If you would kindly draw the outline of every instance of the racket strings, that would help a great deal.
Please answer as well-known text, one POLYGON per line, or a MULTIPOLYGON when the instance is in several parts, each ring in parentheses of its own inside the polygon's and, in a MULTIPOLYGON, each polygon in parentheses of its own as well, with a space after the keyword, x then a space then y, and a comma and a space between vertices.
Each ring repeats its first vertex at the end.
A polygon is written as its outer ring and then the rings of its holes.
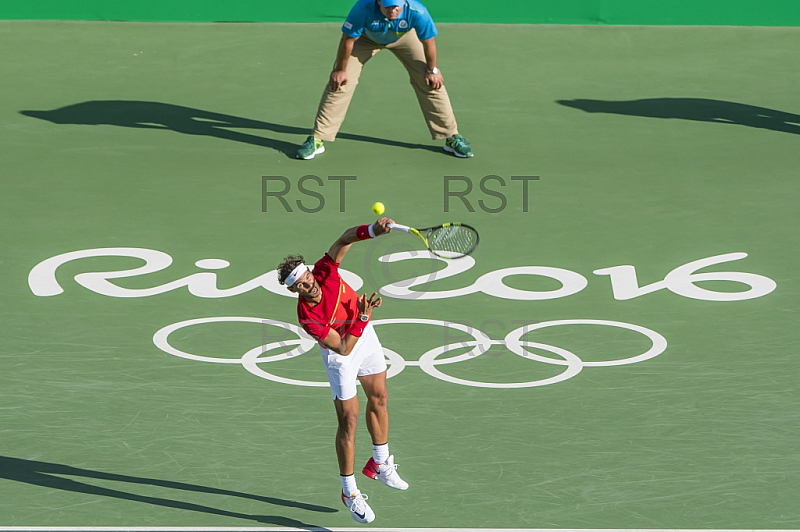
POLYGON ((458 258, 467 255, 473 251, 477 244, 478 240, 478 234, 470 228, 461 226, 446 226, 435 229, 428 238, 429 247, 435 253, 446 258, 458 258))

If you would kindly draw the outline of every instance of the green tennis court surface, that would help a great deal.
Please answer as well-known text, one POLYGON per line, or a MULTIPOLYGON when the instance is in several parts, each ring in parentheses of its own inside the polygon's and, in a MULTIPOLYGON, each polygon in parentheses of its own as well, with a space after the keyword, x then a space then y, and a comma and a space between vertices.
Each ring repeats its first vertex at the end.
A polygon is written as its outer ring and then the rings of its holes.
MULTIPOLYGON (((285 254, 298 252, 315 261, 345 228, 372 220, 371 203, 382 200, 395 220, 418 227, 459 220, 479 228, 482 242, 472 259, 448 264, 421 256, 413 238, 399 234, 354 246, 343 263, 366 292, 384 289, 384 304, 374 317, 391 365, 391 448, 411 489, 403 493, 360 479, 381 529, 800 529, 798 205, 800 55, 797 29, 565 27, 442 25, 437 41, 441 65, 462 133, 472 141, 474 159, 456 160, 429 138, 403 69, 387 51, 366 69, 340 138, 312 162, 292 158, 308 133, 338 40, 338 25, 41 23, 0 23, 2 198, 2 368, 0 372, 0 528, 119 527, 129 529, 352 529, 355 525, 341 502, 333 444, 335 418, 318 353, 283 324, 295 324, 293 300, 273 291, 272 271, 285 254)), ((362 423, 356 465, 369 457, 370 441, 362 423)))

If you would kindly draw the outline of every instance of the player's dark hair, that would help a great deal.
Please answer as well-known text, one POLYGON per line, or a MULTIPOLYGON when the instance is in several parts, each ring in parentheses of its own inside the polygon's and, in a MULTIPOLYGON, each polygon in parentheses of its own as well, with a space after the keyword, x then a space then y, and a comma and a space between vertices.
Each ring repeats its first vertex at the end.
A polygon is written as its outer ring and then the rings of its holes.
POLYGON ((304 259, 302 255, 287 255, 277 267, 279 283, 283 285, 286 279, 299 264, 304 262, 304 259))

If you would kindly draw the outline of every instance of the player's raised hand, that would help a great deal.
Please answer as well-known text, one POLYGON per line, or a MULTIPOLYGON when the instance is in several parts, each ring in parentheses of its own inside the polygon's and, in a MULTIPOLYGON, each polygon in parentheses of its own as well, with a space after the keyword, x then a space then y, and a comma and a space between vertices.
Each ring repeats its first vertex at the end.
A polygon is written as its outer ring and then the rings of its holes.
POLYGON ((391 224, 395 224, 394 220, 390 219, 386 217, 380 217, 373 225, 373 230, 376 236, 382 235, 391 231, 391 224))

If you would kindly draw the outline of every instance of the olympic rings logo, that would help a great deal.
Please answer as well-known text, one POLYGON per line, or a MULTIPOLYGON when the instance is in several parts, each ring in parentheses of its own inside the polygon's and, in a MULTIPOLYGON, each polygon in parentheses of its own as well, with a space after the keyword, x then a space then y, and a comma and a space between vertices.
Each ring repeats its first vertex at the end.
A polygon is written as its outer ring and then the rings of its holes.
MULTIPOLYGON (((439 320, 398 318, 373 320, 372 324, 377 327, 394 324, 411 324, 443 327, 463 332, 472 336, 473 340, 446 344, 429 350, 416 361, 407 361, 397 352, 384 346, 388 369, 387 378, 396 376, 409 366, 415 366, 436 379, 460 385, 484 388, 502 388, 511 389, 544 386, 558 383, 574 377, 586 367, 608 367, 637 363, 656 357, 667 349, 667 341, 662 335, 645 327, 618 321, 583 319, 555 320, 524 325, 510 332, 501 340, 494 340, 481 331, 467 325, 439 320), (597 325, 629 330, 644 335, 651 343, 650 348, 641 354, 625 358, 601 361, 584 361, 572 352, 556 346, 522 339, 525 334, 546 328, 566 325, 597 325), (483 382, 458 378, 441 371, 439 367, 469 360, 484 354, 494 345, 504 346, 513 354, 528 360, 563 367, 563 371, 553 377, 522 382, 483 382), (472 346, 468 352, 442 359, 442 354, 472 346), (526 347, 552 353, 555 357, 544 356, 530 351, 526 347)), ((276 375, 265 370, 261 366, 270 363, 290 359, 312 351, 317 353, 317 342, 298 326, 281 321, 251 317, 209 317, 182 321, 165 327, 155 333, 152 340, 158 348, 166 353, 183 358, 203 362, 226 364, 240 364, 250 373, 264 379, 289 385, 319 387, 329 387, 328 382, 297 380, 276 375), (248 322, 277 327, 295 333, 298 339, 270 342, 249 350, 239 358, 229 358, 197 355, 180 350, 168 343, 172 333, 187 327, 217 322, 248 322), (274 355, 266 355, 269 351, 292 345, 297 346, 290 350, 274 355)))

